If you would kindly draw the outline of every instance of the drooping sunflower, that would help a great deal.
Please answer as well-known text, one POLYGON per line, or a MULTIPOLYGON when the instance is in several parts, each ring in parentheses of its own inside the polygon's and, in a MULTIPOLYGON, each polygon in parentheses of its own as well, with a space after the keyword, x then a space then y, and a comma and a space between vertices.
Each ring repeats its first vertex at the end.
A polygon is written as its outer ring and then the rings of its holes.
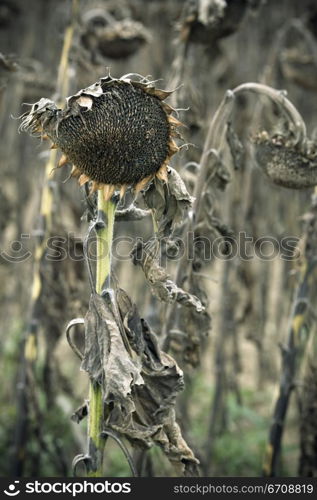
POLYGON ((255 157, 258 165, 274 184, 291 189, 306 189, 317 185, 317 147, 315 141, 308 140, 302 145, 295 145, 293 139, 281 134, 270 135, 267 131, 263 130, 252 138, 255 148, 255 157))
POLYGON ((156 176, 161 179, 167 181, 167 166, 170 159, 179 149, 173 138, 180 135, 176 128, 182 124, 173 116, 174 109, 163 101, 172 93, 155 88, 154 82, 138 75, 129 74, 117 79, 108 76, 67 98, 65 108, 61 109, 51 100, 44 98, 34 104, 29 112, 23 114, 20 129, 53 140, 52 148, 59 148, 63 154, 57 166, 62 166, 68 163, 73 165, 71 175, 78 178, 80 186, 91 180, 91 191, 103 189, 105 199, 109 200, 117 188, 122 196, 128 186, 132 186, 137 192, 144 188, 148 182, 156 176))
POLYGON ((141 47, 151 39, 151 35, 142 24, 131 19, 123 19, 119 21, 113 20, 109 24, 107 17, 107 12, 103 9, 92 9, 90 12, 89 10, 83 20, 83 28, 80 39, 83 47, 91 56, 92 61, 101 60, 105 58, 116 59, 125 59, 136 53, 141 47))

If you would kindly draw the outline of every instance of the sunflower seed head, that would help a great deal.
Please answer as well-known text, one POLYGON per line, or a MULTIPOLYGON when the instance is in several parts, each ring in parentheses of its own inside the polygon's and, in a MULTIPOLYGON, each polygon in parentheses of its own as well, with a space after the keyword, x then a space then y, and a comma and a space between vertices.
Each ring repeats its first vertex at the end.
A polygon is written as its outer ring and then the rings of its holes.
POLYGON ((152 178, 179 148, 172 138, 175 134, 176 128, 181 124, 172 116, 173 108, 167 109, 163 100, 171 93, 155 88, 154 83, 138 75, 126 75, 120 79, 115 79, 109 76, 67 98, 64 110, 58 109, 54 102, 47 99, 42 99, 33 105, 30 111, 22 116, 21 130, 26 130, 32 133, 39 132, 48 135, 55 145, 60 148, 66 161, 74 164, 79 171, 93 181, 101 185, 139 185, 142 180, 152 178))

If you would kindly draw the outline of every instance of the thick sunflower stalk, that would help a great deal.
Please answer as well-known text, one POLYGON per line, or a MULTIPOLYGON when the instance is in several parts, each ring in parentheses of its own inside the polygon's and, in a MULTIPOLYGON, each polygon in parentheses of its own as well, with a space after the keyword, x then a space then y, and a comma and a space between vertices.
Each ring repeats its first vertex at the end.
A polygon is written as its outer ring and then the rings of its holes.
MULTIPOLYGON (((97 249, 96 256, 96 293, 101 295, 106 285, 107 279, 109 282, 111 270, 111 249, 113 237, 116 204, 112 201, 106 201, 102 190, 98 190, 98 202, 97 207, 99 220, 107 222, 99 224, 96 228, 97 249)), ((93 459, 87 462, 87 470, 88 476, 95 477, 99 477, 103 476, 103 461, 105 442, 105 438, 102 434, 104 427, 105 416, 104 413, 104 406, 102 386, 91 379, 89 393, 89 402, 88 443, 88 454, 93 459)))

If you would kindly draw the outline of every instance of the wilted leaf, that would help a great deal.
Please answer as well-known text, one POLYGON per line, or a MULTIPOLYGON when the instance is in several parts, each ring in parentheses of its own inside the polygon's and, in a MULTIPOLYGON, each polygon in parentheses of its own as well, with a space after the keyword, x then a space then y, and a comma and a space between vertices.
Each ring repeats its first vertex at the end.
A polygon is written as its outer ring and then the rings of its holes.
POLYGON ((195 294, 201 298, 201 301, 205 309, 199 313, 193 308, 183 308, 174 319, 176 330, 172 327, 168 334, 167 344, 170 348, 172 353, 177 356, 176 360, 182 360, 182 362, 193 367, 199 366, 202 352, 206 344, 207 338, 211 329, 211 318, 208 312, 208 296, 203 287, 203 280, 199 273, 192 273, 190 280, 190 288, 195 294))
POLYGON ((164 427, 164 434, 163 432, 159 434, 157 439, 170 461, 174 463, 180 474, 187 476, 194 476, 198 475, 198 467, 197 469, 198 462, 194 457, 192 452, 183 438, 181 432, 180 428, 175 419, 175 413, 173 410, 168 420, 166 420, 164 427))
POLYGON ((181 351, 183 361, 187 364, 195 367, 199 366, 202 352, 206 344, 207 338, 211 329, 211 318, 209 314, 206 310, 199 314, 193 309, 187 309, 183 311, 180 320, 179 325, 185 333, 185 337, 178 343, 178 347, 177 349, 175 340, 171 346, 173 350, 181 351))
POLYGON ((168 182, 167 184, 157 178, 143 194, 146 206, 152 210, 158 228, 157 235, 158 238, 169 236, 175 228, 183 219, 187 211, 191 206, 193 199, 188 192, 183 181, 175 169, 168 167, 168 182))
POLYGON ((128 208, 120 210, 117 210, 115 215, 115 219, 117 222, 126 221, 130 221, 141 220, 146 217, 150 215, 149 211, 138 208, 134 205, 133 204, 128 207, 128 208))
POLYGON ((153 239, 144 244, 140 239, 136 244, 131 254, 133 263, 142 267, 146 278, 151 287, 152 293, 162 301, 170 303, 176 302, 187 307, 192 307, 198 312, 202 312, 204 308, 199 298, 187 292, 178 286, 170 279, 168 274, 164 268, 159 265, 159 242, 157 239, 153 239))
POLYGON ((186 475, 196 475, 198 461, 183 439, 179 427, 176 422, 174 408, 177 395, 183 388, 183 374, 172 357, 160 350, 156 337, 145 320, 141 319, 135 305, 123 290, 119 289, 113 297, 109 293, 105 298, 95 294, 91 295, 90 306, 85 321, 86 346, 82 368, 88 372, 93 380, 103 385, 106 405, 112 404, 105 426, 112 428, 128 439, 132 444, 147 447, 157 444, 162 448, 168 458, 186 475))
POLYGON ((85 348, 84 357, 81 368, 89 373, 91 379, 95 382, 104 385, 105 402, 110 403, 112 401, 123 405, 128 404, 127 410, 130 410, 131 403, 128 397, 131 392, 131 384, 142 384, 143 380, 140 374, 141 368, 140 363, 138 359, 132 359, 126 349, 119 327, 111 310, 104 299, 97 294, 92 294, 88 311, 85 318, 85 348))

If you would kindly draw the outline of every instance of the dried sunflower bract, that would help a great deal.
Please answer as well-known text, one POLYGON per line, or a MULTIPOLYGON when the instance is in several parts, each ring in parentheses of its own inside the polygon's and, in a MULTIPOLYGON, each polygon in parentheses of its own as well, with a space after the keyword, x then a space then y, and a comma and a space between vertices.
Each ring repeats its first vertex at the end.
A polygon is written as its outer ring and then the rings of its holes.
POLYGON ((73 164, 72 175, 79 178, 80 185, 92 180, 92 190, 103 189, 105 198, 109 200, 116 188, 123 194, 128 186, 132 186, 139 192, 154 176, 167 181, 167 165, 171 157, 179 149, 172 137, 178 137, 177 127, 182 124, 172 114, 174 109, 163 101, 172 93, 155 88, 154 83, 138 75, 132 75, 138 79, 131 79, 129 74, 119 79, 115 79, 109 76, 67 98, 65 109, 59 109, 53 101, 43 98, 32 106, 31 110, 23 115, 20 130, 26 130, 34 134, 39 133, 41 137, 50 138, 54 148, 60 148, 63 154, 59 162, 59 166, 69 163, 73 164))

